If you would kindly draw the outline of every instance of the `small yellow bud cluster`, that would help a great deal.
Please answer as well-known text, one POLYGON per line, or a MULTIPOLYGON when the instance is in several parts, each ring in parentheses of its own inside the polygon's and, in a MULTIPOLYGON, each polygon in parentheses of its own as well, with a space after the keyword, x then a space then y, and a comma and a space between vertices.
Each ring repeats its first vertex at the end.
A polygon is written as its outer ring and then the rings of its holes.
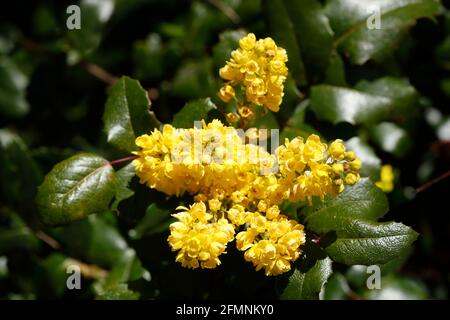
MULTIPOLYGON (((239 48, 233 51, 230 59, 225 66, 220 69, 219 74, 227 83, 220 89, 219 94, 220 99, 227 103, 235 96, 234 86, 241 84, 244 88, 246 102, 258 105, 262 105, 275 112, 279 110, 283 95, 284 85, 288 72, 286 65, 288 59, 286 50, 276 45, 272 38, 268 38, 256 40, 255 34, 251 33, 239 40, 239 48)), ((248 112, 241 112, 246 114, 248 117, 248 112)))
MULTIPOLYGON (((255 266, 257 270, 264 269, 267 275, 277 275, 288 271, 292 262, 300 256, 300 247, 305 241, 303 226, 294 220, 290 220, 280 212, 279 206, 284 200, 312 202, 313 197, 333 196, 343 191, 345 184, 352 185, 358 181, 361 162, 352 151, 346 151, 342 140, 336 140, 329 145, 322 142, 318 136, 312 134, 305 142, 301 137, 288 141, 276 149, 276 158, 257 145, 245 143, 244 138, 238 135, 237 129, 225 126, 217 119, 201 128, 177 129, 166 125, 161 133, 158 129, 150 135, 144 135, 136 139, 136 143, 142 150, 135 152, 139 156, 134 162, 137 173, 142 183, 170 195, 193 194, 195 203, 189 208, 180 207, 183 211, 173 215, 178 221, 170 226, 169 243, 174 251, 178 251, 176 261, 189 268, 213 268, 220 264, 219 256, 224 253, 228 242, 233 241, 235 231, 237 248, 244 252, 244 258, 255 266), (211 152, 201 152, 200 158, 196 160, 195 141, 183 139, 187 137, 199 136, 200 147, 205 148, 211 152), (261 170, 272 168, 278 161, 279 171, 261 170), (215 156, 225 161, 214 162, 215 156), (255 162, 251 155, 256 156, 260 162, 255 162), (226 144, 215 144, 220 141, 226 144)), ((249 135, 258 136, 255 131, 249 135)))
POLYGON ((292 141, 286 140, 285 144, 281 146, 277 149, 277 153, 281 175, 280 184, 285 186, 288 191, 290 201, 303 201, 307 200, 311 203, 313 197, 318 197, 323 200, 326 195, 330 195, 334 196, 344 190, 344 184, 353 185, 360 179, 359 171, 361 167, 361 162, 351 150, 347 152, 342 140, 335 140, 329 145, 322 143, 317 135, 310 135, 305 142, 302 138, 294 138, 292 141))

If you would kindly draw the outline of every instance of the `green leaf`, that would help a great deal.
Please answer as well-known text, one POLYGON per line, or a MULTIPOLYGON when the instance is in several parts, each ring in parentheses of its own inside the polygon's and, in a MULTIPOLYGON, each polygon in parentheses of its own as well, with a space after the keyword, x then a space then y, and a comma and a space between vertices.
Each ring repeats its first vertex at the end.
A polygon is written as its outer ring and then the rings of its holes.
POLYGON ((80 220, 94 213, 99 213, 108 209, 110 203, 114 195, 116 182, 114 171, 108 161, 96 155, 87 153, 77 155, 63 161, 56 165, 46 176, 44 181, 38 190, 37 201, 40 219, 45 224, 51 226, 61 225, 80 220))
POLYGON ((288 284, 280 296, 281 299, 292 300, 311 300, 319 298, 319 294, 328 278, 332 273, 332 262, 330 258, 327 257, 317 260, 313 266, 306 270, 301 267, 295 269, 289 277, 289 281, 288 284))
POLYGON ((0 183, 0 194, 4 200, 4 203, 15 204, 20 210, 28 213, 35 208, 33 206, 37 187, 42 180, 42 174, 22 139, 18 135, 7 129, 0 129, 0 183))
POLYGON ((126 249, 113 267, 106 278, 101 279, 94 284, 94 290, 100 295, 112 289, 118 285, 122 283, 126 283, 130 281, 134 281, 139 279, 143 277, 149 281, 150 279, 150 275, 148 271, 143 268, 139 259, 136 254, 135 250, 130 248, 131 249, 126 249))
POLYGON ((16 251, 20 249, 30 250, 37 249, 39 245, 39 241, 32 231, 28 227, 22 219, 14 212, 5 208, 0 208, 0 220, 3 224, 0 224, 0 255, 10 251, 16 251))
POLYGON ((80 15, 81 29, 67 30, 67 38, 70 48, 74 50, 72 53, 77 57, 75 62, 79 60, 80 58, 89 54, 96 49, 100 44, 104 27, 111 17, 114 12, 116 1, 112 0, 83 0, 80 4, 80 15))
POLYGON ((342 263, 349 265, 360 264, 370 265, 375 264, 383 264, 395 258, 410 246, 417 237, 417 233, 410 228, 400 223, 391 222, 376 223, 372 222, 358 221, 337 231, 337 240, 325 249, 333 260, 342 263))
POLYGON ((287 64, 290 71, 295 79, 301 86, 307 84, 305 66, 302 57, 298 40, 296 36, 293 23, 289 18, 288 11, 283 0, 265 0, 263 6, 268 24, 268 26, 272 36, 278 45, 286 49, 289 59, 287 64))
POLYGON ((129 247, 125 240, 115 227, 105 222, 103 216, 97 215, 91 215, 86 219, 69 225, 51 230, 53 235, 64 247, 71 256, 90 263, 109 268, 117 264, 122 258, 129 247))
MULTIPOLYGON (((352 265, 347 271, 345 275, 348 282, 353 286, 357 288, 362 288, 366 287, 367 278, 371 275, 367 271, 367 266, 363 265, 352 265)), ((379 264, 380 270, 382 276, 386 276, 399 270, 404 264, 413 251, 411 246, 409 249, 404 251, 398 256, 388 262, 384 264, 379 264)))
POLYGON ((194 121, 199 121, 203 120, 207 121, 208 113, 213 110, 217 109, 216 105, 212 102, 210 98, 201 99, 189 102, 177 113, 175 115, 172 123, 174 127, 181 128, 190 128, 194 127, 194 121))
POLYGON ((118 212, 118 207, 121 202, 133 196, 135 192, 128 187, 130 183, 132 178, 136 175, 135 167, 133 163, 129 163, 129 164, 122 168, 116 172, 116 189, 115 198, 111 206, 111 210, 118 212))
POLYGON ((226 61, 231 58, 231 52, 239 47, 239 40, 248 34, 245 30, 239 29, 240 30, 235 30, 222 32, 219 36, 219 42, 215 45, 213 49, 214 64, 216 71, 220 68, 225 65, 226 61))
POLYGON ((373 181, 377 181, 379 177, 380 169, 381 165, 381 161, 376 154, 372 148, 366 143, 358 137, 354 137, 345 142, 346 147, 350 150, 354 151, 356 155, 362 162, 362 166, 360 172, 361 176, 369 176, 373 181))
POLYGON ((398 157, 403 157, 412 145, 411 138, 407 132, 407 131, 393 123, 387 122, 383 122, 374 127, 370 128, 370 135, 372 139, 381 149, 398 157))
POLYGON ((319 118, 336 124, 340 122, 347 122, 351 124, 370 123, 374 123, 385 117, 391 105, 391 101, 389 98, 365 93, 352 89, 327 85, 318 85, 312 87, 310 100, 312 109, 319 118))
POLYGON ((344 300, 348 299, 349 295, 351 294, 351 290, 348 284, 346 279, 343 274, 337 272, 332 274, 325 285, 323 292, 323 300, 344 300))
POLYGON ((330 243, 324 243, 326 252, 334 261, 350 265, 358 264, 369 265, 386 263, 408 250, 412 243, 417 237, 417 233, 410 228, 400 223, 390 222, 379 223, 375 222, 386 213, 388 209, 387 199, 383 192, 372 184, 369 179, 365 178, 354 186, 347 186, 344 192, 335 198, 330 198, 322 202, 316 200, 313 206, 305 208, 302 212, 305 216, 305 221, 308 228, 318 234, 330 234, 330 243))
POLYGON ((124 76, 112 87, 110 94, 107 100, 103 117, 104 123, 104 129, 106 133, 108 142, 120 149, 128 151, 132 151, 137 149, 135 142, 136 137, 143 134, 148 133, 154 128, 159 126, 159 122, 155 117, 153 112, 149 111, 151 103, 146 92, 137 80, 124 76))
POLYGON ((309 100, 305 100, 303 101, 297 105, 292 115, 289 119, 287 123, 288 126, 294 128, 299 128, 305 124, 305 116, 306 110, 309 105, 309 100))
POLYGON ((109 288, 105 291, 100 294, 95 298, 98 300, 138 300, 140 296, 141 295, 137 292, 128 289, 128 285, 126 284, 120 283, 122 284, 118 284, 113 287, 109 288))
POLYGON ((26 89, 28 85, 28 80, 24 73, 7 57, 1 56, 0 59, 0 114, 8 117, 17 118, 26 115, 29 111, 29 105, 26 99, 26 89))
POLYGON ((410 27, 415 24, 416 20, 423 17, 430 17, 438 13, 440 4, 438 0, 410 0, 406 1, 400 0, 387 1, 381 0, 375 0, 370 3, 373 9, 369 10, 368 4, 363 1, 340 0, 336 1, 328 1, 326 9, 331 25, 337 36, 335 43, 350 58, 353 63, 359 64, 363 64, 370 59, 381 60, 391 53, 393 47, 396 47, 410 27), (380 29, 368 28, 368 18, 376 14, 376 9, 380 9, 380 29))
POLYGON ((65 262, 67 257, 59 253, 53 253, 44 260, 39 264, 40 269, 37 271, 43 273, 37 275, 37 280, 39 284, 39 291, 43 291, 41 295, 46 296, 50 295, 50 297, 56 298, 60 298, 66 290, 66 281, 69 275, 66 272, 66 267, 65 262), (48 291, 51 293, 46 292, 48 291))
POLYGON ((320 119, 326 120, 335 124, 341 122, 348 122, 352 124, 372 124, 384 119, 391 118, 397 121, 404 121, 419 113, 419 97, 417 92, 414 87, 410 85, 408 81, 404 79, 391 77, 384 77, 371 82, 365 81, 361 81, 352 89, 337 86, 323 85, 316 86, 312 88, 311 97, 311 103, 312 109, 320 119))
POLYGON ((331 85, 340 86, 347 86, 346 78, 344 62, 338 52, 332 52, 328 66, 325 73, 325 78, 324 83, 331 85))
POLYGON ((359 82, 355 85, 355 89, 371 94, 386 97, 391 99, 391 105, 392 113, 391 117, 401 120, 406 117, 410 117, 413 115, 418 113, 419 109, 419 96, 416 90, 406 79, 390 77, 383 77, 371 82, 363 80, 359 82))
MULTIPOLYGON (((293 25, 307 73, 307 77, 310 82, 315 82, 321 77, 329 63, 330 58, 333 47, 333 32, 331 28, 327 17, 324 12, 322 5, 319 0, 301 0, 295 1, 283 0, 284 4, 287 10, 290 19, 293 25)), ((272 12, 272 15, 278 15, 278 12, 272 12)))
POLYGON ((149 235, 157 233, 162 232, 168 229, 169 224, 173 221, 167 208, 161 208, 153 203, 147 208, 145 216, 142 219, 135 227, 129 231, 130 237, 134 239, 139 239, 145 235, 149 235))
POLYGON ((164 61, 164 51, 161 38, 158 33, 150 33, 145 40, 135 42, 133 49, 133 59, 135 63, 134 73, 135 77, 141 80, 146 80, 153 81, 163 77, 165 68, 164 61))
POLYGON ((421 280, 413 278, 400 277, 392 275, 388 277, 383 277, 381 281, 381 290, 367 290, 364 295, 366 299, 377 300, 421 300, 429 298, 429 294, 425 284, 421 280))
POLYGON ((388 202, 386 197, 382 191, 371 183, 369 179, 363 178, 358 183, 353 186, 346 186, 345 191, 335 198, 330 198, 322 202, 316 199, 312 206, 305 208, 302 213, 306 215, 306 223, 312 230, 321 234, 347 227, 351 223, 357 222, 362 220, 367 221, 374 221, 384 215, 388 210, 388 202))
POLYGON ((211 96, 215 93, 216 87, 215 82, 217 78, 213 76, 212 69, 213 64, 211 59, 199 60, 185 61, 176 73, 170 91, 174 95, 186 99, 194 99, 207 96, 211 96))
POLYGON ((297 105, 292 113, 291 117, 288 120, 286 125, 281 133, 280 138, 280 142, 284 143, 285 138, 292 139, 299 136, 305 139, 312 134, 316 134, 320 135, 315 129, 305 122, 305 116, 307 108, 309 108, 309 101, 307 98, 297 105))
POLYGON ((329 62, 333 46, 333 32, 320 2, 316 0, 304 0, 294 1, 280 0, 272 0, 264 2, 265 13, 271 33, 278 44, 286 49, 289 57, 288 66, 293 73, 295 78, 300 85, 306 84, 306 78, 311 82, 317 81, 323 74, 329 62))

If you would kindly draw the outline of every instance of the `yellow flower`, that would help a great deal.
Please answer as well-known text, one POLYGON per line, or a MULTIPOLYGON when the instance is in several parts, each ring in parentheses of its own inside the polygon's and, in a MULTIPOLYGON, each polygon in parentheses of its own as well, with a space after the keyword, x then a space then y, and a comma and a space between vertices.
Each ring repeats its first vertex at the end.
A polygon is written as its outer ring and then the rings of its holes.
POLYGON ((236 237, 238 250, 245 251, 244 257, 246 261, 252 262, 257 271, 264 268, 266 276, 277 275, 290 271, 292 261, 297 260, 301 253, 300 246, 305 243, 305 235, 302 225, 293 220, 288 220, 284 215, 280 215, 275 219, 270 221, 263 219, 259 220, 264 222, 264 229, 261 225, 257 228, 252 227, 239 233, 236 237))
POLYGON ((255 34, 251 33, 239 40, 239 48, 235 50, 231 53, 231 59, 220 69, 219 74, 222 78, 229 82, 219 91, 219 97, 226 103, 233 97, 225 92, 232 91, 225 86, 232 86, 241 85, 245 94, 246 102, 264 106, 277 113, 282 102, 284 87, 284 83, 288 74, 288 68, 286 67, 287 57, 286 50, 277 46, 274 41, 270 38, 256 40, 255 34))
POLYGON ((380 181, 375 182, 375 185, 385 192, 388 193, 392 191, 394 187, 394 176, 393 169, 391 165, 384 165, 381 167, 380 174, 380 181))
POLYGON ((228 102, 235 96, 235 92, 234 88, 230 85, 224 85, 220 90, 218 95, 221 100, 227 103, 228 102))
POLYGON ((227 219, 220 219, 216 222, 211 222, 212 214, 207 213, 205 204, 201 203, 196 203, 189 208, 179 207, 183 211, 173 215, 178 221, 170 224, 170 233, 168 241, 173 251, 178 251, 176 258, 177 262, 181 263, 183 267, 192 268, 214 268, 221 263, 218 257, 225 253, 227 243, 234 239, 234 227, 229 223, 227 219))
POLYGON ((332 157, 337 160, 341 160, 344 159, 345 155, 345 147, 343 141, 339 139, 337 139, 330 144, 329 148, 329 152, 332 157))

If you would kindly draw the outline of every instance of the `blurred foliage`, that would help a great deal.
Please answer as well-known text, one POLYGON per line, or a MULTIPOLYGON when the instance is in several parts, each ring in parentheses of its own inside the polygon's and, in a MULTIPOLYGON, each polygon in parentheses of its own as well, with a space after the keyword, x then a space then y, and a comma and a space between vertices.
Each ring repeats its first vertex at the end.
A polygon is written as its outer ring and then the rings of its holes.
MULTIPOLYGON (((365 22, 370 13, 364 1, 336 0, 211 0, 205 1, 145 0, 81 0, 81 30, 67 30, 66 25, 68 1, 17 1, 11 3, 0 14, 0 299, 67 298, 82 299, 229 298, 340 299, 446 299, 448 294, 450 225, 447 219, 449 184, 446 179, 417 194, 414 189, 449 170, 450 152, 450 4, 433 0, 391 1, 371 1, 381 7, 381 30, 368 30, 365 22), (309 241, 295 271, 276 279, 266 277, 246 263, 234 247, 230 247, 219 270, 186 270, 177 265, 166 241, 171 214, 180 203, 190 203, 188 197, 175 200, 139 184, 130 165, 118 163, 112 167, 107 161, 127 156, 134 149, 133 138, 165 122, 187 128, 193 121, 222 116, 219 111, 227 107, 215 96, 220 84, 218 70, 246 32, 254 32, 258 38, 271 36, 288 51, 291 76, 286 83, 286 93, 279 114, 270 113, 251 124, 259 127, 280 128, 282 137, 306 136, 314 132, 326 139, 342 138, 363 161, 362 175, 378 181, 380 165, 390 163, 395 169, 395 190, 388 195, 390 212, 381 190, 368 188, 368 178, 340 197, 301 211, 308 229, 325 235, 319 244, 309 241), (366 265, 380 263, 382 271, 382 290, 369 290, 366 286, 366 265), (68 264, 79 264, 82 275, 82 290, 68 290, 65 285, 68 264), (338 246, 354 252, 359 248, 348 238, 359 239, 369 251, 388 245, 391 255, 358 252, 350 261, 338 246), (65 222, 59 211, 83 220, 53 229, 41 223, 38 212, 47 212, 47 224, 59 225, 65 222), (396 250, 398 236, 408 245, 417 237, 414 231, 390 220, 402 221, 420 234, 413 251, 396 250), (357 212, 360 225, 352 229, 346 226, 357 212), (375 228, 382 228, 383 240, 373 240, 375 228), (53 200, 35 198, 40 184, 40 193, 50 194, 53 200), (79 185, 96 186, 88 192, 79 185), (61 201, 62 193, 71 201, 61 201), (51 175, 43 177, 57 164, 51 175)), ((300 211, 295 206, 285 210, 295 216, 300 211)))

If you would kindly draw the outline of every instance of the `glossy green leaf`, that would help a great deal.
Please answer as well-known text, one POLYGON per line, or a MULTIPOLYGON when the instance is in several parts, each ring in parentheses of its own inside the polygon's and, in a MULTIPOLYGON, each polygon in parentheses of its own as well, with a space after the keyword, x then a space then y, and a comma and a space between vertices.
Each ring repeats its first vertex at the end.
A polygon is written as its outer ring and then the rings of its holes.
POLYGON ((419 96, 416 90, 406 79, 391 77, 383 77, 372 82, 366 81, 360 81, 355 85, 355 89, 371 94, 386 97, 391 99, 391 108, 392 114, 390 116, 398 120, 402 120, 413 115, 418 113, 419 109, 419 96))
POLYGON ((272 35, 279 45, 286 48, 289 56, 288 65, 292 71, 296 79, 301 85, 304 84, 306 78, 311 82, 317 81, 323 74, 329 62, 333 46, 333 34, 327 17, 320 2, 316 0, 304 0, 294 1, 273 0, 264 2, 267 18, 272 35))
POLYGON ((133 163, 129 163, 129 164, 125 166, 116 172, 115 177, 116 175, 116 189, 114 201, 111 205, 111 210, 117 211, 120 203, 121 202, 133 196, 135 192, 131 189, 129 187, 132 178, 136 175, 136 171, 135 167, 133 163))
MULTIPOLYGON (((72 62, 76 62, 84 56, 89 54, 99 46, 102 38, 102 35, 105 25, 110 19, 114 12, 116 0, 83 0, 80 4, 80 29, 67 30, 67 40, 72 50, 75 50, 71 53, 77 55, 77 61, 72 62)), ((67 14, 67 18, 69 18, 70 14, 67 14)))
POLYGON ((212 102, 210 98, 201 99, 189 102, 177 113, 175 115, 172 123, 174 127, 181 128, 194 128, 194 122, 203 120, 207 121, 208 117, 208 113, 213 110, 217 109, 216 105, 212 102))
POLYGON ((330 258, 327 257, 317 260, 313 266, 307 270, 303 270, 302 268, 296 268, 289 277, 289 282, 280 297, 281 299, 292 300, 307 300, 318 299, 320 291, 330 275, 332 274, 332 262, 330 258))
POLYGON ((28 80, 24 73, 20 70, 16 64, 8 58, 0 55, 0 114, 4 116, 16 118, 21 117, 27 114, 29 110, 29 105, 26 99, 26 89, 28 85, 28 80))
POLYGON ((362 166, 360 172, 361 176, 369 176, 374 182, 379 178, 381 163, 381 161, 376 154, 373 149, 366 143, 358 137, 353 137, 345 142, 346 147, 350 150, 354 151, 356 155, 362 162, 362 166))
POLYGON ((324 83, 337 86, 347 86, 346 78, 344 62, 338 52, 332 52, 328 66, 326 70, 325 75, 324 83))
POLYGON ((94 264, 104 267, 111 268, 119 262, 129 248, 125 240, 115 227, 105 222, 103 217, 99 215, 91 215, 88 218, 69 225, 52 230, 53 235, 66 249, 70 256, 94 264))
POLYGON ((326 252, 335 261, 349 265, 360 264, 368 265, 375 264, 384 264, 398 256, 407 250, 417 237, 417 233, 410 228, 400 223, 390 222, 377 223, 377 220, 385 214, 388 208, 386 196, 366 178, 353 186, 347 186, 344 192, 335 198, 330 198, 323 202, 317 201, 313 206, 305 208, 302 212, 305 216, 306 225, 311 230, 320 234, 329 234, 335 237, 330 243, 324 244, 326 252))
POLYGON ((375 126, 370 129, 370 134, 372 139, 381 149, 398 157, 402 157, 409 149, 412 145, 411 138, 407 131, 393 123, 387 122, 383 122, 375 126))
POLYGON ((351 294, 351 290, 348 284, 346 279, 343 274, 336 272, 331 275, 328 280, 324 287, 323 294, 323 300, 347 300, 350 294, 351 294))
POLYGON ((336 33, 336 43, 343 52, 348 55, 353 63, 359 64, 363 64, 370 59, 381 60, 392 52, 392 48, 398 45, 408 29, 415 23, 418 18, 427 17, 431 17, 439 12, 439 1, 435 0, 407 0, 409 1, 397 0, 388 1, 382 0, 374 0, 369 4, 363 1, 343 0, 327 1, 326 11, 333 29, 336 33), (380 29, 374 28, 373 19, 380 12, 380 29))
POLYGON ((341 122, 347 122, 351 124, 370 123, 374 123, 385 117, 393 102, 389 98, 365 93, 352 89, 327 85, 318 85, 311 88, 311 108, 320 119, 328 121, 334 124, 341 122))
POLYGON ((303 61, 299 43, 296 36, 293 23, 289 17, 288 11, 283 0, 266 0, 263 7, 268 24, 272 36, 278 45, 286 49, 289 57, 288 66, 290 71, 295 79, 300 85, 304 85, 307 83, 305 66, 303 61))
POLYGON ((137 136, 148 133, 156 127, 159 127, 159 122, 154 115, 149 109, 151 104, 147 93, 142 87, 139 82, 128 77, 124 76, 112 87, 110 94, 106 103, 105 110, 103 117, 104 125, 104 129, 106 133, 108 142, 120 149, 131 151, 136 150, 135 140, 137 136))
POLYGON ((98 156, 91 154, 79 154, 63 161, 57 164, 47 175, 38 190, 37 201, 40 219, 44 224, 52 226, 61 225, 80 220, 94 213, 99 213, 108 209, 110 203, 115 193, 116 180, 114 171, 108 161, 98 156))
POLYGON ((33 209, 33 204, 36 193, 36 189, 42 178, 42 174, 37 165, 32 157, 28 148, 20 137, 8 129, 0 129, 0 183, 0 194, 5 204, 16 204, 19 209, 28 213, 33 209))
POLYGON ((139 239, 143 236, 161 232, 168 230, 168 226, 173 220, 170 215, 171 213, 167 208, 163 208, 159 207, 155 204, 152 204, 147 208, 145 216, 142 219, 134 228, 129 231, 129 235, 134 239, 139 239))

